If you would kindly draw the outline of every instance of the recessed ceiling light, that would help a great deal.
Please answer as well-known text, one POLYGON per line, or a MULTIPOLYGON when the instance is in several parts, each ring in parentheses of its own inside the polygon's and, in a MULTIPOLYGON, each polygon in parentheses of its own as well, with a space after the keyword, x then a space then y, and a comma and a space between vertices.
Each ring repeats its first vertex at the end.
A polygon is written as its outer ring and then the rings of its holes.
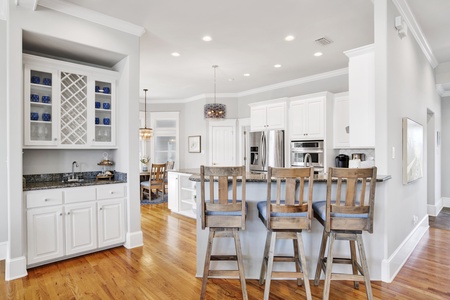
POLYGON ((289 35, 285 37, 286 42, 287 41, 291 41, 295 39, 295 37, 291 35, 289 35))
POLYGON ((279 68, 283 65, 279 64, 275 64, 274 66, 275 68, 279 68))
POLYGON ((323 55, 323 53, 321 52, 317 52, 313 54, 315 55, 314 56, 318 57, 323 55))
POLYGON ((228 81, 232 82, 232 81, 236 80, 233 78, 229 78, 228 81))
POLYGON ((181 54, 177 52, 174 52, 170 54, 175 57, 179 57, 180 55, 181 54))
POLYGON ((242 75, 248 77, 251 75, 249 73, 245 73, 245 74, 242 75))
POLYGON ((201 39, 206 42, 212 41, 212 37, 210 36, 205 36, 201 39))

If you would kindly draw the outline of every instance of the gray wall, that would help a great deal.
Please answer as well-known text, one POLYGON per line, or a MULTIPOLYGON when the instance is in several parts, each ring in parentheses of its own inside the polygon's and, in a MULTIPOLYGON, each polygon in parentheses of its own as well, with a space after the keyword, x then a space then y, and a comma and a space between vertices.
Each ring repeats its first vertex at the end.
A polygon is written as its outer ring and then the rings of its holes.
MULTIPOLYGON (((442 98, 442 121, 441 144, 441 152, 446 154, 450 152, 450 97, 442 98)), ((450 178, 450 155, 442 155, 442 169, 441 178, 450 178)), ((450 184, 445 184, 445 182, 442 186, 442 197, 450 198, 450 184)))
MULTIPOLYGON (((6 61, 6 21, 0 20, 0 128, 6 128, 7 112, 6 106, 7 102, 6 61)), ((6 197, 7 185, 7 176, 6 172, 7 168, 6 163, 6 159, 7 143, 5 142, 7 138, 6 134, 7 130, 0 130, 0 140, 2 141, 0 145, 0 190, 3 191, 2 197, 6 197)), ((0 243, 4 242, 8 240, 7 232, 8 224, 7 205, 7 201, 0 201, 0 243)))

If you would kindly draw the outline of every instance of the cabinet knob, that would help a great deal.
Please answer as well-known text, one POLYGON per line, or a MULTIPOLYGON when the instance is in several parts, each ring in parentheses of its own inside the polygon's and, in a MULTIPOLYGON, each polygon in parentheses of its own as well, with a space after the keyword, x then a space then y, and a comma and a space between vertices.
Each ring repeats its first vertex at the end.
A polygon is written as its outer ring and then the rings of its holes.
POLYGON ((100 211, 101 210, 104 208, 100 207, 100 211))
POLYGON ((57 141, 57 138, 52 139, 55 141, 57 141))
POLYGON ((44 202, 48 202, 50 200, 46 198, 45 200, 44 198, 44 202))
POLYGON ((112 191, 110 191, 111 196, 113 194, 115 193, 112 191))
POLYGON ((68 212, 67 215, 70 215, 70 212, 68 212))
POLYGON ((60 217, 61 216, 64 214, 60 213, 60 217))

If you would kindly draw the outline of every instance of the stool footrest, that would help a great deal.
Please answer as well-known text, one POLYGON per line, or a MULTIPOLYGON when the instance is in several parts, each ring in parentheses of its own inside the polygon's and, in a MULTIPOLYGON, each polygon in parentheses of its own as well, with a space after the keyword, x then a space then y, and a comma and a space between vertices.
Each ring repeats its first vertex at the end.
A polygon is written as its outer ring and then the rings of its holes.
POLYGON ((208 275, 209 276, 228 276, 239 277, 239 270, 209 270, 208 275))
POLYGON ((211 261, 237 261, 237 255, 211 255, 211 261))
POLYGON ((296 262, 299 260, 292 256, 274 256, 274 262, 296 262))
POLYGON ((287 272, 273 271, 272 274, 271 278, 274 279, 292 278, 299 278, 304 279, 304 276, 302 272, 287 272))
POLYGON ((358 281, 364 281, 364 276, 362 275, 345 274, 337 273, 332 273, 331 276, 331 280, 341 280, 358 281))

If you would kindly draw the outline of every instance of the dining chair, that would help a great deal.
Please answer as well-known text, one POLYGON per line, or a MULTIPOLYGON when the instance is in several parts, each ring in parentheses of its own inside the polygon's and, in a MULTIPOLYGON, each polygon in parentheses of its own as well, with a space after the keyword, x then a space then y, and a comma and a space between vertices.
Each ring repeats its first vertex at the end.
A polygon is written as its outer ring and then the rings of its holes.
POLYGON ((140 183, 140 196, 141 202, 144 198, 144 194, 148 194, 148 199, 151 200, 152 191, 154 190, 157 198, 160 190, 162 199, 164 198, 165 190, 165 185, 164 181, 166 172, 166 164, 164 163, 162 164, 152 164, 150 171, 150 176, 148 181, 144 181, 140 183))

